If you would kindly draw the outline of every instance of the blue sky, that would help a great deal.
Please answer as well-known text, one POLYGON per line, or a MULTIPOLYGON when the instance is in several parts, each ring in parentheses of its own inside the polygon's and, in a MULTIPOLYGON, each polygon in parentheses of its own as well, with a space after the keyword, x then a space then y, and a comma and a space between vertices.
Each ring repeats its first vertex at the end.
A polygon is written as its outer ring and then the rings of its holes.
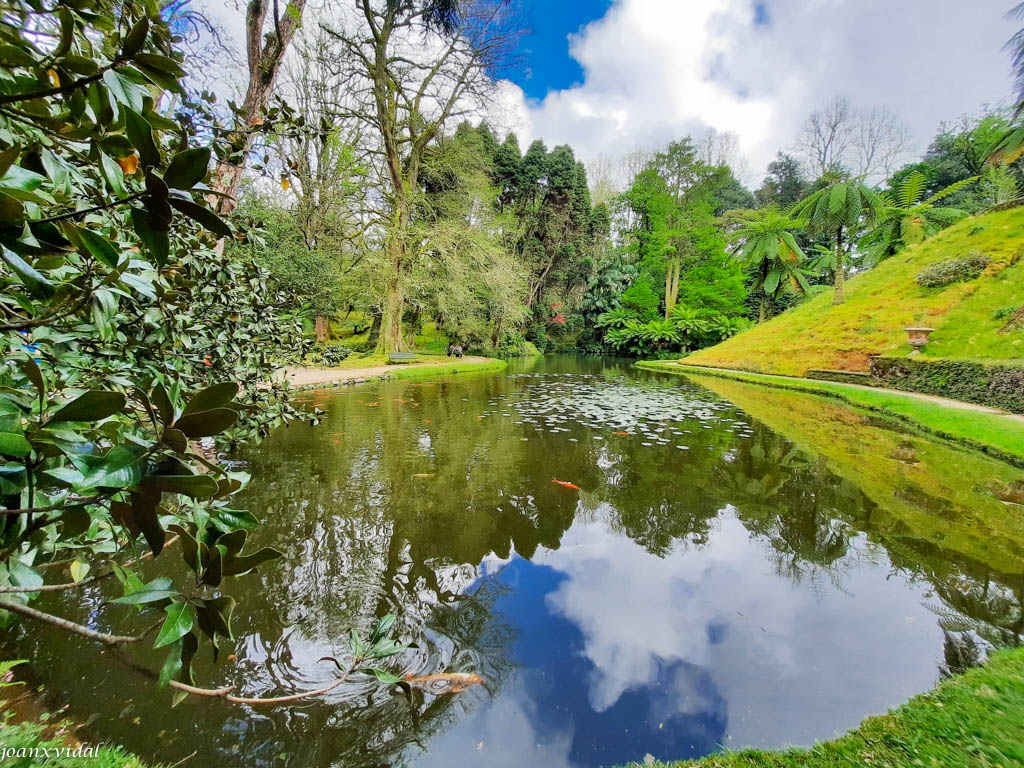
POLYGON ((801 124, 810 112, 836 96, 844 96, 857 111, 886 110, 907 127, 912 139, 911 156, 923 150, 941 123, 1010 98, 1009 59, 1002 46, 1018 28, 1005 17, 1012 0, 541 0, 521 0, 520 8, 531 14, 532 34, 521 42, 522 69, 513 73, 489 113, 495 127, 516 130, 523 145, 540 137, 550 146, 569 143, 585 161, 615 159, 639 149, 645 151, 688 135, 700 138, 711 129, 734 134, 747 167, 739 169, 744 180, 759 184, 764 168, 780 148, 795 151, 801 124), (574 56, 570 55, 568 36, 577 34, 574 56))
POLYGON ((535 2, 527 2, 524 7, 530 29, 521 42, 519 51, 524 64, 510 79, 518 85, 530 99, 542 99, 551 90, 562 90, 583 82, 583 71, 579 64, 570 56, 568 36, 577 32, 589 22, 603 17, 612 4, 612 0, 593 0, 547 1, 539 0, 535 2))

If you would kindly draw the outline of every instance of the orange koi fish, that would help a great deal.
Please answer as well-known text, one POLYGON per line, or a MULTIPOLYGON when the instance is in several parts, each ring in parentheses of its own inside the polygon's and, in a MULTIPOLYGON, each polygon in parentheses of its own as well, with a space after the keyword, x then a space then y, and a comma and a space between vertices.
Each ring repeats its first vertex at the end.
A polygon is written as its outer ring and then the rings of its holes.
POLYGON ((611 433, 616 436, 627 436, 631 433, 624 431, 619 431, 611 433))
POLYGON ((573 490, 581 490, 579 486, 573 483, 566 481, 555 479, 554 478, 552 482, 566 488, 573 490))
POLYGON ((405 680, 410 686, 418 688, 434 695, 443 695, 463 692, 473 686, 482 683, 483 679, 478 675, 471 673, 441 673, 418 677, 411 674, 406 675, 405 680))

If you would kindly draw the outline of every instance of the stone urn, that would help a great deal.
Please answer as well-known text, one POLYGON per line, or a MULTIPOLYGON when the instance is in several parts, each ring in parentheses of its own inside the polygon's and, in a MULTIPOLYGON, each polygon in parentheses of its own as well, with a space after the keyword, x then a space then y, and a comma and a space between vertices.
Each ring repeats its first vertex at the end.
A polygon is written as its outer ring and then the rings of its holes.
POLYGON ((908 342, 913 348, 911 355, 919 354, 921 348, 929 343, 929 336, 936 329, 923 327, 912 327, 903 329, 908 333, 908 342))

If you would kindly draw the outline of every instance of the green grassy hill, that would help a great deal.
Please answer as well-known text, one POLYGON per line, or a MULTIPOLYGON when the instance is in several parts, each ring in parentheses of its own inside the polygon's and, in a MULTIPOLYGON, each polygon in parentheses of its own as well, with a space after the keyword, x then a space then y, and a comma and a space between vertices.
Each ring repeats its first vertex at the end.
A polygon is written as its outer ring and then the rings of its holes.
POLYGON ((811 369, 868 371, 870 355, 909 353, 904 327, 925 326, 937 329, 922 355, 928 357, 1004 360, 1024 358, 1024 329, 1001 333, 1008 313, 1024 304, 1024 207, 970 218, 847 281, 847 303, 834 308, 831 289, 775 318, 714 347, 699 351, 682 361, 687 364, 801 376, 811 369), (914 278, 932 264, 978 252, 992 258, 987 271, 978 279, 941 288, 922 288, 914 278))

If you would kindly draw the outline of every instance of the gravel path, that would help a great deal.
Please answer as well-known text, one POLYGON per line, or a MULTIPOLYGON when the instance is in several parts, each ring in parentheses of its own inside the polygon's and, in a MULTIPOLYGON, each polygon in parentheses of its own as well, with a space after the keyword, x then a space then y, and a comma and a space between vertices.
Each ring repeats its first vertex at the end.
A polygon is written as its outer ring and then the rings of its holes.
MULTIPOLYGON (((331 369, 304 367, 300 368, 285 368, 285 374, 291 384, 297 387, 306 387, 318 384, 328 384, 359 379, 367 379, 382 376, 393 373, 398 369, 421 368, 440 366, 457 362, 453 359, 444 358, 436 360, 428 360, 412 363, 393 365, 384 365, 361 368, 341 368, 331 369)), ((470 356, 464 356, 460 361, 469 362, 490 362, 489 358, 470 356)))

